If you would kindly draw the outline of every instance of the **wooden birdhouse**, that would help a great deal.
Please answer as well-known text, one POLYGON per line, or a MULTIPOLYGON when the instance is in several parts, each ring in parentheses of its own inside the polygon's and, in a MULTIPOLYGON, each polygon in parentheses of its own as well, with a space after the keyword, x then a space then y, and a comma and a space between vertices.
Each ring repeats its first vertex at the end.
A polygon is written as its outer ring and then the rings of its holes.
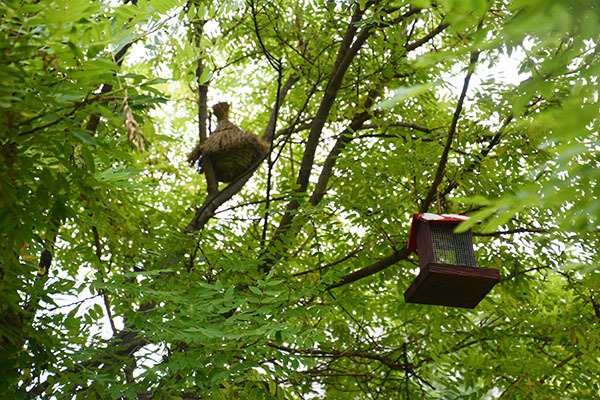
POLYGON ((499 271, 495 269, 477 267, 473 246, 472 234, 470 230, 462 233, 454 233, 456 226, 469 217, 461 215, 447 214, 433 214, 426 213, 413 215, 408 248, 417 250, 420 264, 420 273, 404 294, 405 302, 410 303, 441 305, 455 307, 473 308, 478 304, 500 279, 499 271))

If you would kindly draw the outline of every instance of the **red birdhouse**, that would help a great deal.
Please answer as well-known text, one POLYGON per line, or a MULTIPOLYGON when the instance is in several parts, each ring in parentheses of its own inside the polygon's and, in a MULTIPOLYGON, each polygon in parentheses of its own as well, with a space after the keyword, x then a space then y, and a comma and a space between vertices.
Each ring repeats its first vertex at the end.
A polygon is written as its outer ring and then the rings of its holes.
POLYGON ((426 213, 413 215, 408 245, 408 249, 417 249, 420 263, 420 273, 404 294, 405 302, 410 303, 441 305, 455 307, 473 308, 478 304, 500 279, 499 271, 495 269, 477 267, 473 247, 472 234, 470 230, 462 233, 454 233, 456 226, 469 217, 451 214, 432 214, 426 213))

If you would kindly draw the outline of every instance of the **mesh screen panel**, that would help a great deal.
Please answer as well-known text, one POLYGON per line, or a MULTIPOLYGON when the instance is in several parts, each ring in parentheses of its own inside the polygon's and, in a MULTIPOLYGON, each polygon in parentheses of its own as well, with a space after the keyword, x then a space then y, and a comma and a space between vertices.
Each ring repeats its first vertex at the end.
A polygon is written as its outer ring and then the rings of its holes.
POLYGON ((431 224, 430 227, 433 240, 433 244, 435 257, 438 263, 477 267, 472 246, 472 235, 470 230, 459 234, 453 233, 453 229, 457 226, 453 224, 431 224))

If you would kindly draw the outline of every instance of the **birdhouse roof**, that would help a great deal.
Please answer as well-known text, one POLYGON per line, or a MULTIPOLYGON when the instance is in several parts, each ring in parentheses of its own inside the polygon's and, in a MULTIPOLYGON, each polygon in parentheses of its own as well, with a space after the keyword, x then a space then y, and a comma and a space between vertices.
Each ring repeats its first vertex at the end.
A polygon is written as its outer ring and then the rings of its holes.
POLYGON ((419 224, 419 221, 429 224, 457 224, 470 218, 464 215, 452 214, 444 214, 422 213, 418 213, 413 215, 409 237, 409 239, 407 247, 410 249, 417 249, 417 236, 419 224))

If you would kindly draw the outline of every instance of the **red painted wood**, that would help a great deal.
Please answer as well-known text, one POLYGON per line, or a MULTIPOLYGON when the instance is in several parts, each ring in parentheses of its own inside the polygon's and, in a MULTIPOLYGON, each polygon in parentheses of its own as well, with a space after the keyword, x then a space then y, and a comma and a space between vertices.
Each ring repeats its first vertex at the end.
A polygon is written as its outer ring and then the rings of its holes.
POLYGON ((431 263, 435 263, 436 261, 433 245, 433 239, 431 234, 431 230, 428 224, 423 223, 419 222, 420 226, 418 230, 417 239, 417 249, 420 266, 421 269, 424 269, 427 265, 431 263))
POLYGON ((416 214, 413 214, 409 236, 409 239, 407 245, 408 249, 417 249, 417 237, 420 226, 424 226, 428 224, 453 224, 457 225, 467 219, 469 218, 463 215, 447 214, 437 214, 420 213, 416 214), (434 216, 438 216, 440 219, 430 219, 426 218, 427 215, 434 216))
POLYGON ((474 308, 500 280, 499 270, 494 269, 443 264, 431 263, 423 269, 404 294, 405 300, 408 303, 439 305, 455 307, 474 308))

